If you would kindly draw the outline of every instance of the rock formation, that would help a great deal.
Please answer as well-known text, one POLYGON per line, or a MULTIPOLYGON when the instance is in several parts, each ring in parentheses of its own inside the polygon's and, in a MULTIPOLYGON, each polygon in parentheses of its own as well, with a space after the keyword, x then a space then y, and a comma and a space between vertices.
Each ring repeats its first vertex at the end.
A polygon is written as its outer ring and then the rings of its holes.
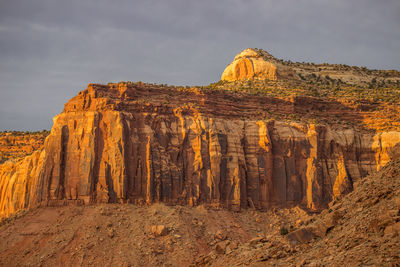
POLYGON ((45 130, 41 132, 20 132, 16 131, 12 132, 0 132, 0 164, 10 159, 22 158, 33 153, 36 150, 42 149, 44 144, 44 138, 48 135, 48 131, 45 130))
POLYGON ((238 209, 253 206, 258 209, 273 207, 299 205, 314 210, 321 210, 334 198, 351 191, 353 182, 385 165, 399 148, 400 131, 376 132, 359 128, 362 118, 369 115, 368 111, 354 110, 334 101, 323 101, 318 99, 299 97, 284 100, 265 96, 246 96, 234 95, 226 91, 179 90, 172 88, 130 83, 103 85, 91 84, 66 104, 63 112, 54 118, 54 125, 42 151, 38 151, 17 163, 7 162, 0 166, 0 217, 8 216, 19 210, 42 204, 49 205, 81 201, 85 203, 146 203, 161 202, 193 205, 206 204, 238 209), (352 122, 354 126, 342 127, 332 124, 320 125, 304 122, 293 122, 273 119, 265 115, 273 111, 285 115, 296 113, 304 118, 322 113, 328 119, 332 116, 352 122))
POLYGON ((370 70, 364 67, 351 66, 340 64, 329 64, 325 63, 319 64, 300 62, 285 61, 281 59, 276 58, 264 50, 255 48, 247 48, 235 56, 234 60, 225 68, 220 80, 229 82, 236 81, 252 80, 265 81, 279 81, 286 80, 305 81, 309 84, 317 84, 322 82, 327 83, 337 82, 343 85, 344 83, 353 85, 362 86, 364 89, 376 87, 378 83, 385 86, 392 84, 400 85, 400 72, 396 70, 370 70))
POLYGON ((225 81, 246 80, 244 79, 277 80, 277 68, 273 61, 273 57, 265 52, 261 53, 261 52, 254 49, 249 48, 244 50, 235 57, 233 62, 227 66, 222 75, 221 80, 225 81), (265 59, 264 55, 268 55, 271 60, 265 59))

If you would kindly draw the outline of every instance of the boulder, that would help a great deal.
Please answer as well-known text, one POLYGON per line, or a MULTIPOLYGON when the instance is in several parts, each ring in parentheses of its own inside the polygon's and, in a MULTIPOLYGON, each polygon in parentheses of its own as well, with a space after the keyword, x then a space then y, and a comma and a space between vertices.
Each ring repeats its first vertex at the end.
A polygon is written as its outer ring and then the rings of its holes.
POLYGON ((291 245, 296 245, 300 243, 307 243, 313 240, 316 236, 314 233, 312 228, 308 227, 306 228, 301 228, 292 232, 286 235, 286 237, 291 245))
POLYGON ((222 241, 218 243, 217 242, 215 249, 218 254, 225 254, 228 244, 229 246, 229 241, 227 240, 223 241, 222 241))
POLYGON ((322 219, 315 222, 311 227, 312 230, 315 235, 319 237, 323 237, 338 224, 338 220, 342 218, 343 214, 339 211, 335 211, 333 212, 328 214, 322 219))
POLYGON ((395 203, 398 209, 400 209, 400 196, 397 196, 395 199, 395 203))
POLYGON ((398 236, 400 233, 400 222, 397 222, 397 223, 387 226, 384 231, 384 235, 387 236, 392 236, 390 237, 398 236))
POLYGON ((168 230, 166 226, 164 225, 153 225, 151 228, 151 232, 156 236, 164 236, 168 234, 168 230))
POLYGON ((259 243, 266 242, 266 239, 263 237, 254 237, 256 238, 252 238, 249 242, 249 245, 252 246, 254 246, 259 243))
POLYGON ((227 234, 223 232, 220 230, 218 230, 215 234, 215 238, 221 240, 225 240, 227 238, 227 234))

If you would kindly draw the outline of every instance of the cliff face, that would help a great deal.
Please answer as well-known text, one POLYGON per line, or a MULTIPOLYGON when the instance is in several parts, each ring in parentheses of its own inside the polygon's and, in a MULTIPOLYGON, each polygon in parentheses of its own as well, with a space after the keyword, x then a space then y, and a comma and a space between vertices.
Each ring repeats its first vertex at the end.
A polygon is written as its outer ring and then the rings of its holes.
POLYGON ((323 102, 314 99, 300 98, 286 100, 264 97, 236 96, 228 92, 216 91, 180 90, 126 83, 103 85, 91 85, 67 103, 63 112, 54 118, 54 127, 46 140, 44 149, 16 163, 7 162, 0 166, 0 217, 7 216, 21 209, 41 204, 51 205, 69 202, 101 203, 108 202, 151 203, 160 201, 172 204, 198 205, 203 203, 234 209, 245 208, 249 206, 261 209, 270 207, 300 205, 313 210, 324 208, 329 201, 352 190, 353 182, 386 164, 400 146, 400 132, 394 131, 377 133, 360 129, 358 121, 369 114, 340 106, 335 102, 323 102), (319 125, 303 122, 278 121, 265 115, 272 111, 287 114, 295 113, 305 117, 320 113, 323 107, 324 117, 334 116, 354 122, 354 126, 343 128, 333 124, 319 125))
POLYGON ((21 210, 37 205, 42 200, 42 194, 44 190, 39 179, 40 175, 39 174, 43 167, 43 157, 45 153, 44 151, 36 151, 31 155, 17 162, 8 161, 1 165, 0 166, 0 218, 9 216, 21 210))

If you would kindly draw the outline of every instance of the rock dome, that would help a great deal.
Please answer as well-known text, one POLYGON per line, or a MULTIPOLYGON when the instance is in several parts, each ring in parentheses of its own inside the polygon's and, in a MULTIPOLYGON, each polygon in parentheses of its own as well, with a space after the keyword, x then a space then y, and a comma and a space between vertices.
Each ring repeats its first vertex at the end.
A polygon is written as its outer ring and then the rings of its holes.
POLYGON ((221 80, 228 81, 255 79, 263 80, 267 79, 272 80, 276 80, 277 78, 276 71, 277 67, 272 61, 273 57, 265 52, 250 48, 248 48, 236 55, 232 63, 228 65, 221 76, 221 80))

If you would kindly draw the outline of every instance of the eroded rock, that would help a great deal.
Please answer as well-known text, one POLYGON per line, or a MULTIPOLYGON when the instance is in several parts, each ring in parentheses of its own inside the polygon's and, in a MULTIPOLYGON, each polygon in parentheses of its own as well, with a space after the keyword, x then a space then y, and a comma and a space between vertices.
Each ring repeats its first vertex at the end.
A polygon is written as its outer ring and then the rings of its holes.
POLYGON ((233 62, 227 66, 222 75, 221 80, 229 81, 244 80, 248 79, 273 80, 277 80, 276 66, 273 62, 267 61, 260 52, 254 49, 249 48, 244 50, 235 57, 233 62))
MULTIPOLYGON (((170 204, 201 205, 207 204, 234 210, 249 207, 249 198, 253 208, 260 209, 300 205, 312 210, 322 210, 333 199, 351 191, 353 182, 385 165, 391 158, 392 152, 400 141, 400 132, 381 133, 361 132, 354 128, 335 128, 328 125, 319 125, 249 117, 242 119, 243 112, 250 112, 254 106, 279 110, 283 114, 307 112, 319 104, 303 98, 285 102, 272 98, 244 98, 242 104, 235 102, 221 92, 202 95, 197 92, 183 92, 123 84, 91 85, 67 103, 63 112, 54 118, 54 125, 42 151, 38 151, 18 162, 6 162, 0 166, 0 217, 6 217, 20 210, 49 203, 77 202, 82 203, 135 203, 140 204, 162 202, 170 204), (202 103, 199 107, 159 104, 156 99, 166 99, 172 92, 179 103, 202 103), (153 94, 155 103, 143 103, 138 100, 153 94)), ((336 109, 337 103, 330 104, 326 102, 324 108, 336 109)))
POLYGON ((227 240, 219 242, 216 244, 215 251, 219 254, 225 254, 227 248, 229 244, 229 241, 227 240))
POLYGON ((151 232, 156 236, 164 236, 168 234, 168 228, 164 225, 153 225, 151 228, 151 232))
POLYGON ((292 245, 296 245, 300 243, 307 243, 313 240, 316 236, 314 233, 314 229, 308 227, 306 228, 301 228, 297 230, 291 232, 286 235, 286 237, 290 243, 292 245))
POLYGON ((384 231, 384 235, 387 236, 392 236, 390 237, 399 236, 400 234, 400 222, 397 222, 397 223, 387 226, 384 231))

